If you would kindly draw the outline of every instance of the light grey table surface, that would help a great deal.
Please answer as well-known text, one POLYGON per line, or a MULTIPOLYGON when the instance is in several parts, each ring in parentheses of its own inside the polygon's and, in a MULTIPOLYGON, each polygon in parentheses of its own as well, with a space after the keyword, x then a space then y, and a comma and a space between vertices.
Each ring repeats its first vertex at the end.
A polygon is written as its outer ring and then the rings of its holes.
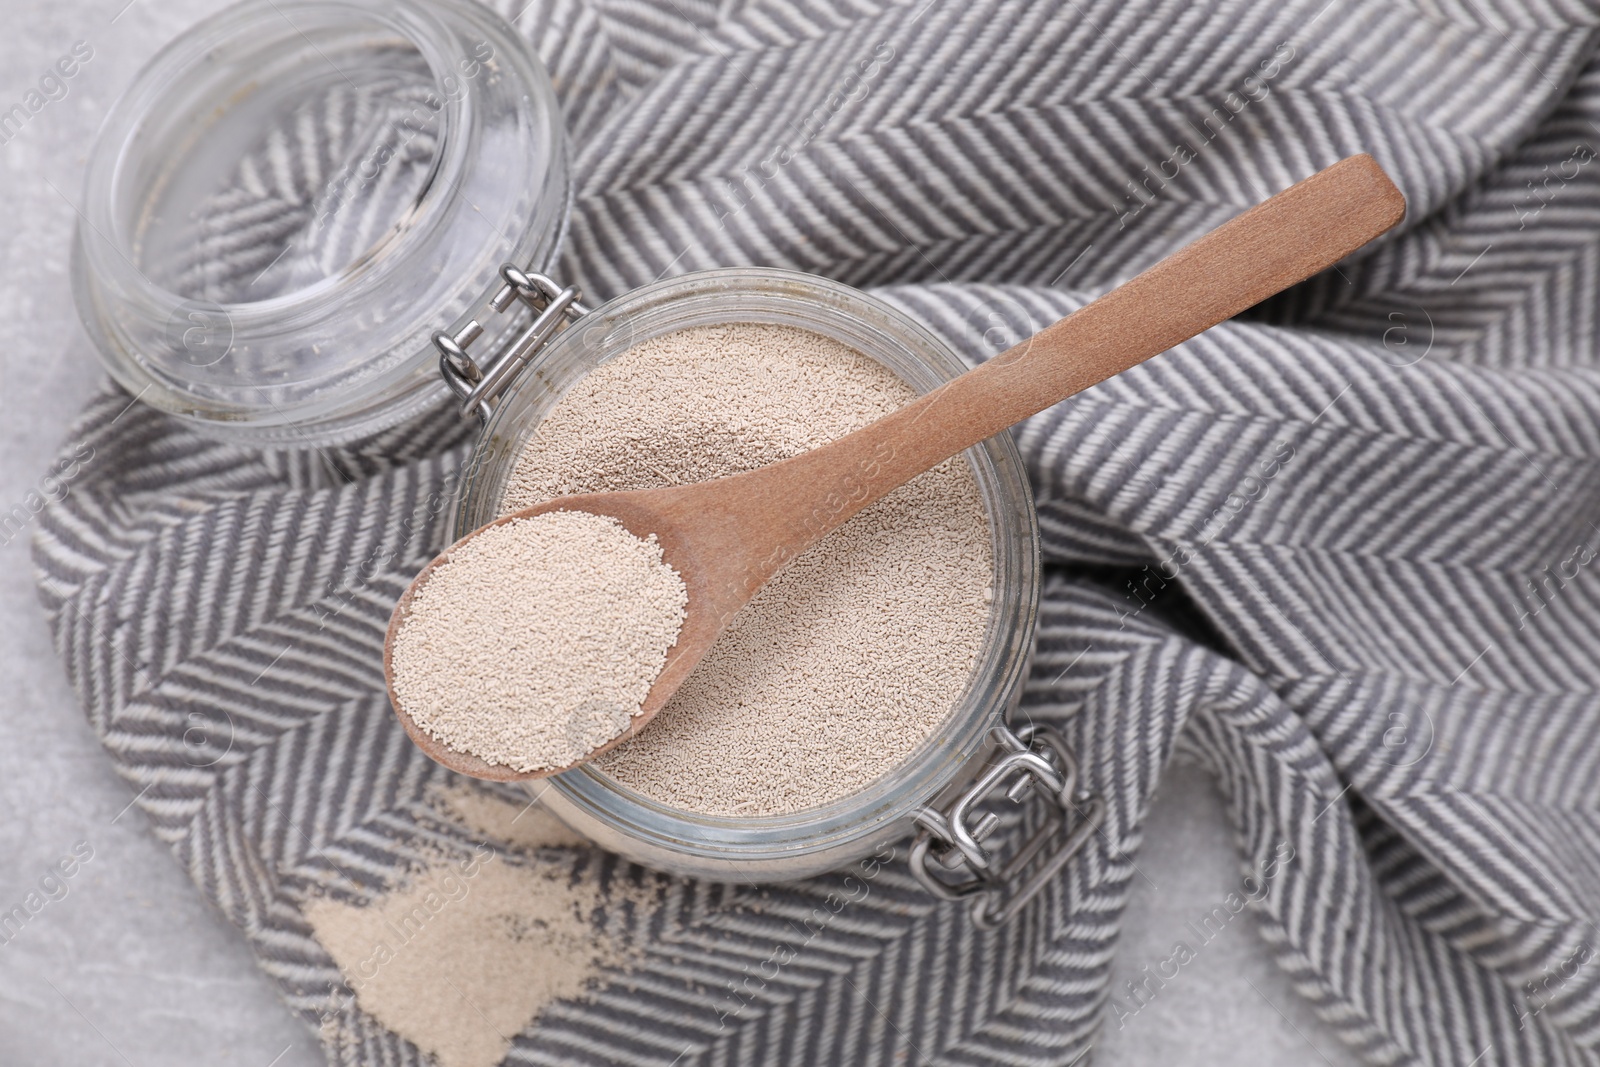
MULTIPOLYGON (((156 838, 102 754, 54 656, 32 585, 26 534, 0 546, 0 674, 7 696, 0 709, 0 911, 19 903, 54 863, 82 842, 94 852, 67 890, 0 950, 0 1067, 120 1065, 127 1067, 304 1067, 324 1060, 312 1033, 287 1011, 231 926, 207 904, 156 838)), ((5 0, 0 35, 0 112, 20 99, 76 41, 95 50, 62 98, 47 105, 0 152, 0 200, 5 228, 0 318, 0 513, 36 486, 72 417, 99 381, 99 369, 71 307, 67 263, 86 149, 109 104, 156 48, 194 20, 223 5, 215 0, 5 0)), ((1123 1027, 1109 1019, 1093 1060, 1099 1064, 1235 1065, 1357 1062, 1289 989, 1246 911, 1123 1027)), ((1187 928, 1240 886, 1232 831, 1209 778, 1180 768, 1165 781, 1152 813, 1113 987, 1166 957, 1187 928)))

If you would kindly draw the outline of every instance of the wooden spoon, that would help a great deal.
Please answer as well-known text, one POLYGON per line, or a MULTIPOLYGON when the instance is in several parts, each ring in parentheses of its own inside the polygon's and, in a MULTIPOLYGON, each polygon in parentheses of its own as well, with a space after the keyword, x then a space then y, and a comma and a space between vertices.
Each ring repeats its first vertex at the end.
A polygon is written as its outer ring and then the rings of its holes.
MULTIPOLYGON (((665 559, 682 577, 688 590, 687 616, 662 669, 626 733, 589 754, 592 759, 635 735, 666 705, 731 619, 779 569, 863 509, 903 483, 1002 430, 1184 341, 1341 260, 1396 224, 1405 214, 1405 199, 1374 159, 1361 154, 1342 160, 1248 210, 1071 315, 893 413, 822 448, 746 473, 680 487, 562 497, 504 516, 489 525, 560 509, 612 516, 638 537, 657 536, 665 559)), ((412 597, 451 550, 446 550, 420 573, 395 608, 386 639, 385 666, 393 708, 413 740, 436 761, 463 773, 494 781, 540 777, 560 771, 521 772, 448 747, 420 729, 393 693, 392 650, 412 597)))

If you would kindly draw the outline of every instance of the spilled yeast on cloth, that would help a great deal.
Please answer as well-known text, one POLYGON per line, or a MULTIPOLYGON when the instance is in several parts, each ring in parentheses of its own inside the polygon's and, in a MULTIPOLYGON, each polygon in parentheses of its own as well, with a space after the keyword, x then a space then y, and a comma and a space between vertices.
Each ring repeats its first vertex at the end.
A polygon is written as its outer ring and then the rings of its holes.
MULTIPOLYGON (((438 812, 480 838, 468 856, 434 855, 390 891, 359 902, 327 896, 310 899, 302 910, 315 938, 334 959, 360 1010, 430 1055, 443 1067, 490 1067, 505 1058, 512 1035, 528 1027, 548 1004, 587 996, 603 973, 626 968, 636 957, 636 946, 603 923, 603 909, 650 909, 656 900, 653 885, 615 881, 603 885, 591 868, 571 855, 576 841, 560 832, 534 804, 515 804, 478 787, 464 784, 435 790, 430 801, 438 812)), ((338 1041, 337 1011, 325 1014, 325 1031, 338 1041)))

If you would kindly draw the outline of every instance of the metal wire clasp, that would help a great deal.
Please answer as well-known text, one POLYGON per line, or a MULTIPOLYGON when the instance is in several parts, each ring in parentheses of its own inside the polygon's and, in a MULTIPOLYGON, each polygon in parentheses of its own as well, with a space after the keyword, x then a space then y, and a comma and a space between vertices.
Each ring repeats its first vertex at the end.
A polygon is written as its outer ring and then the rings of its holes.
POLYGON ((577 287, 563 287, 542 274, 523 270, 507 262, 499 270, 504 283, 489 302, 494 311, 505 314, 515 299, 533 311, 533 319, 488 367, 480 367, 466 349, 485 332, 479 321, 471 320, 453 336, 440 330, 431 339, 440 353, 440 371, 447 384, 461 400, 460 410, 463 418, 475 414, 486 424, 493 412, 492 402, 506 389, 526 365, 560 328, 588 313, 577 287))
POLYGON ((1030 724, 1014 732, 1003 724, 993 729, 1001 750, 983 774, 945 809, 924 808, 915 819, 919 828, 910 857, 911 872, 926 889, 945 900, 972 899, 972 918, 978 927, 991 930, 1010 921, 1076 854, 1105 817, 1102 799, 1077 793, 1078 762, 1067 742, 1051 728, 1030 724), (1032 791, 1045 795, 1051 803, 1049 818, 1007 861, 997 865, 982 843, 1000 824, 1000 815, 981 806, 1001 792, 1018 804, 1032 791))

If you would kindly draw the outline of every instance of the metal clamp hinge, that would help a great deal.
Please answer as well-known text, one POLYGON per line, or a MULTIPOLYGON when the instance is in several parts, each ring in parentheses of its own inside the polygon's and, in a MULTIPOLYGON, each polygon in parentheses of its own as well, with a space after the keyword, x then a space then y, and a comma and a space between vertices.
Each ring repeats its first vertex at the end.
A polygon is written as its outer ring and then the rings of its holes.
POLYGON ((460 412, 464 418, 475 414, 486 424, 493 413, 493 403, 559 329, 588 312, 576 287, 562 287, 546 276, 505 263, 498 271, 504 283, 489 302, 495 312, 504 314, 518 300, 532 311, 533 319, 487 367, 480 366, 467 350, 484 332, 482 325, 473 319, 454 335, 439 331, 431 337, 440 354, 440 370, 445 381, 461 401, 460 412))
POLYGON ((1062 869, 1099 827, 1105 815, 1102 799, 1077 792, 1078 763, 1074 754, 1060 734, 1050 728, 1030 724, 1015 732, 1002 725, 994 729, 1001 750, 983 774, 945 809, 924 808, 915 819, 919 828, 910 857, 912 873, 926 889, 945 900, 971 899, 974 924, 988 930, 1009 923, 1062 869), (999 826, 1001 816, 980 806, 1001 792, 1018 804, 1032 791, 1047 797, 1051 808, 1045 822, 1003 863, 997 863, 982 843, 999 826))

